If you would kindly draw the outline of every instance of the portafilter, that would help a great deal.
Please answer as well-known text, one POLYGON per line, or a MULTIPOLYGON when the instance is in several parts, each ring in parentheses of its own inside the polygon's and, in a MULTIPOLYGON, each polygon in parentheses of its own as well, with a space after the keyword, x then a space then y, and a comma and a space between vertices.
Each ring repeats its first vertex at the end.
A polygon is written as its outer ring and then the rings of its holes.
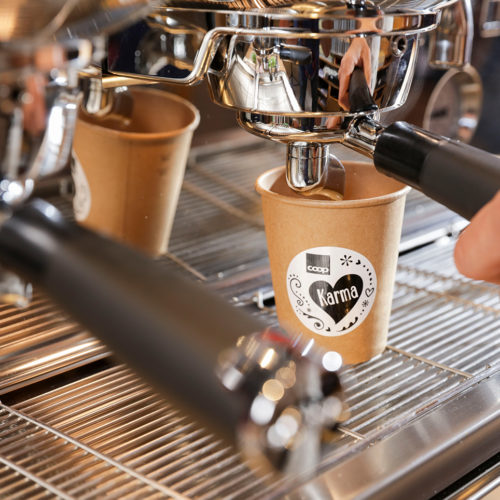
POLYGON ((111 74, 173 83, 194 84, 205 78, 213 101, 237 112, 239 124, 250 133, 287 144, 287 181, 296 191, 310 191, 322 186, 331 160, 329 144, 341 143, 371 158, 378 170, 413 186, 469 219, 500 189, 500 160, 486 153, 402 122, 385 127, 381 123, 383 116, 404 103, 410 89, 422 35, 430 32, 430 64, 435 67, 460 67, 468 64, 473 34, 471 1, 411 0, 334 0, 293 2, 289 0, 239 0, 230 2, 218 0, 161 0, 147 17, 132 27, 110 38, 107 69, 111 74), (351 100, 357 88, 369 98, 351 100), (352 77, 355 67, 360 68, 364 81, 352 77))

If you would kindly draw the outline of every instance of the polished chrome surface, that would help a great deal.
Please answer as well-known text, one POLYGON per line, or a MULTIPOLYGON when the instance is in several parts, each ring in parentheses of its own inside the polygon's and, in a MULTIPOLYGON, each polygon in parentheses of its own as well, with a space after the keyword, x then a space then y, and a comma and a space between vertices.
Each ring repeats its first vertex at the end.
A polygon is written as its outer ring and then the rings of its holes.
POLYGON ((341 122, 339 122, 340 126, 330 129, 326 125, 326 121, 324 117, 309 117, 304 120, 280 115, 263 115, 247 112, 240 112, 237 116, 237 122, 242 128, 253 135, 284 143, 291 142, 312 142, 320 144, 330 144, 343 141, 345 136, 345 128, 341 122))
POLYGON ((107 30, 121 27, 149 11, 147 0, 130 0, 123 2, 112 0, 39 0, 32 2, 25 0, 3 0, 0 6, 0 48, 11 50, 15 47, 24 50, 59 40, 74 38, 90 38, 101 34, 107 30), (9 47, 4 47, 2 43, 9 43, 9 47))
POLYGON ((216 70, 209 70, 207 77, 213 102, 241 111, 273 116, 300 117, 292 122, 293 128, 312 132, 314 125, 306 117, 323 116, 322 126, 325 131, 340 126, 340 117, 349 115, 346 99, 349 68, 356 61, 365 67, 370 76, 367 83, 375 102, 381 110, 390 110, 404 103, 412 78, 417 47, 415 36, 406 36, 403 50, 396 52, 392 49, 395 38, 373 35, 362 38, 329 38, 317 40, 309 40, 295 35, 298 39, 294 44, 298 49, 305 48, 311 53, 308 60, 299 59, 299 55, 294 54, 294 49, 285 53, 288 59, 296 58, 300 61, 295 63, 283 58, 280 46, 285 40, 278 37, 274 39, 260 38, 272 45, 270 51, 263 53, 256 46, 256 40, 249 40, 242 37, 233 37, 226 50, 219 46, 219 53, 223 53, 224 65, 216 70), (277 101, 267 98, 268 92, 280 92, 288 97, 286 102, 277 101), (339 117, 336 122, 327 121, 327 117, 339 117))
POLYGON ((57 96, 50 108, 47 121, 47 128, 41 144, 36 156, 26 177, 33 179, 57 173, 65 167, 70 156, 72 145, 75 126, 80 103, 80 97, 78 91, 62 89, 57 94, 57 96))
POLYGON ((470 63, 472 50, 472 46, 474 35, 474 22, 472 4, 471 0, 460 0, 443 9, 439 25, 430 37, 429 63, 434 67, 441 68, 463 67, 470 63))
MULTIPOLYGON (((367 87, 374 104, 382 112, 394 110, 405 103, 413 77, 420 34, 437 27, 442 9, 451 13, 452 21, 461 12, 466 22, 470 20, 470 3, 465 0, 456 8, 448 7, 448 2, 433 3, 393 2, 347 2, 336 0, 318 3, 255 2, 188 2, 181 0, 163 0, 146 19, 111 38, 109 46, 108 70, 116 75, 184 84, 194 84, 206 77, 211 98, 216 104, 238 111, 238 123, 250 133, 281 142, 290 143, 287 159, 288 184, 294 189, 307 191, 322 185, 327 155, 297 155, 297 147, 293 143, 312 143, 303 150, 323 149, 322 145, 342 141, 368 156, 372 155, 376 137, 366 140, 368 127, 360 125, 360 134, 345 135, 350 122, 362 113, 351 109, 349 98, 350 76, 356 66, 363 68, 367 87)), ((467 22, 464 29, 450 30, 449 23, 443 25, 441 35, 436 35, 434 48, 448 47, 452 41, 459 48, 452 53, 455 59, 460 48, 470 52, 470 35, 467 22)), ((450 59, 449 55, 435 54, 433 58, 450 59)))
POLYGON ((380 126, 370 118, 369 126, 358 121, 351 128, 348 122, 359 119, 360 109, 354 109, 349 96, 351 76, 356 66, 362 68, 373 105, 381 112, 391 111, 405 103, 413 77, 420 33, 438 28, 431 45, 431 61, 440 66, 464 65, 469 60, 473 35, 472 8, 470 0, 455 2, 372 1, 353 2, 334 0, 319 3, 265 2, 235 2, 162 0, 147 18, 112 38, 109 45, 108 69, 117 75, 193 85, 206 77, 213 102, 238 111, 238 124, 253 134, 289 144, 287 160, 287 180, 293 189, 307 191, 321 185, 327 154, 317 155, 311 160, 297 154, 296 142, 312 144, 303 151, 311 151, 325 144, 343 141, 357 151, 372 156, 380 126))
MULTIPOLYGON (((419 487, 430 489, 479 462, 497 445, 499 356, 500 294, 498 286, 468 280, 459 275, 452 262, 454 238, 447 235, 463 226, 463 220, 415 192, 409 193, 402 246, 434 242, 400 257, 396 279, 388 349, 372 361, 343 369, 342 379, 350 413, 336 432, 332 433, 320 467, 323 474, 301 487, 272 475, 263 480, 252 473, 241 457, 206 434, 199 423, 189 422, 121 365, 107 369, 2 409, 0 452, 3 462, 0 487, 39 492, 77 498, 115 498, 154 497, 259 499, 284 497, 323 498, 340 490, 349 497, 360 490, 352 482, 335 478, 356 478, 356 484, 363 484, 368 492, 389 492, 422 477, 419 487), (429 459, 441 476, 417 466, 429 459)), ((260 217, 260 201, 252 188, 256 174, 280 163, 283 145, 257 140, 241 132, 224 143, 195 149, 189 163, 168 254, 157 265, 171 267, 200 280, 235 304, 275 325, 277 321, 270 293, 270 278, 264 232, 260 217), (258 291, 265 302, 259 307, 255 298, 258 291)), ((38 345, 43 337, 50 345, 50 326, 42 321, 38 336, 19 330, 19 337, 38 345)), ((51 305, 36 295, 30 320, 35 323, 51 305)), ((4 307, 11 331, 17 332, 20 318, 28 313, 4 307)), ((346 160, 346 150, 334 148, 335 154, 346 160)), ((63 359, 64 353, 56 344, 52 352, 63 359)), ((56 325, 72 325, 61 318, 56 325)))
POLYGON ((286 176, 287 182, 292 189, 302 192, 315 190, 319 189, 325 185, 328 172, 329 156, 329 147, 325 145, 301 142, 293 142, 288 144, 286 171, 286 176))
POLYGON ((92 57, 92 47, 89 42, 83 41, 71 47, 76 55, 72 60, 62 62, 60 68, 49 71, 30 72, 23 78, 17 78, 3 85, 0 77, 0 106, 2 110, 0 118, 0 198, 5 205, 11 206, 21 203, 31 195, 36 180, 42 177, 55 174, 65 167, 70 155, 75 124, 81 97, 80 93, 76 86, 78 69, 89 63, 92 57))
POLYGON ((482 380, 453 399, 442 403, 440 407, 355 456, 332 468, 316 479, 309 487, 321 488, 326 494, 322 498, 339 499, 403 498, 416 493, 419 498, 429 498, 469 471, 471 467, 480 465, 485 459, 498 452, 498 443, 493 442, 491 437, 500 433, 500 373, 482 380))
POLYGON ((365 12, 360 12, 360 16, 369 15, 373 9, 386 14, 394 12, 398 14, 408 12, 412 13, 416 10, 429 11, 439 9, 450 3, 449 1, 433 0, 416 1, 412 0, 379 0, 356 2, 337 0, 327 0, 317 4, 308 2, 296 2, 289 0, 266 0, 262 1, 248 0, 227 1, 223 0, 160 0, 160 4, 168 8, 184 8, 188 9, 195 8, 202 10, 253 12, 257 10, 262 11, 266 15, 272 14, 285 16, 290 14, 303 15, 307 17, 316 18, 320 15, 336 15, 338 10, 342 13, 350 8, 357 6, 365 8, 365 12))
POLYGON ((343 394, 338 376, 342 363, 342 357, 335 351, 326 352, 314 346, 311 340, 298 336, 291 343, 289 337, 271 329, 263 332, 238 339, 236 346, 220 352, 217 373, 224 387, 239 397, 243 396, 250 401, 248 415, 238 430, 239 444, 243 456, 257 469, 280 472, 287 476, 303 479, 314 477, 329 440, 328 436, 345 414, 343 394))
POLYGON ((31 284, 24 281, 17 275, 0 267, 0 302, 4 304, 8 304, 20 307, 26 307, 32 299, 33 290, 31 284))
POLYGON ((78 72, 93 62, 99 61, 103 58, 104 35, 136 20, 150 10, 148 0, 130 0, 125 2, 113 0, 42 0, 38 2, 30 2, 26 0, 4 0, 0 8, 0 199, 6 205, 14 205, 22 202, 31 195, 35 179, 56 173, 66 166, 69 157, 76 117, 81 98, 78 86, 78 72))
POLYGON ((451 495, 447 496, 446 500, 479 500, 483 498, 487 500, 494 500, 500 496, 500 464, 498 463, 488 468, 479 475, 451 495))
MULTIPOLYGON (((108 63, 111 72, 120 75, 145 77, 156 81, 169 80, 182 84, 194 83, 206 76, 212 100, 220 105, 234 109, 263 115, 304 118, 288 124, 296 129, 311 131, 311 121, 306 118, 333 116, 347 116, 345 96, 349 61, 362 55, 363 63, 370 75, 369 86, 377 105, 382 109, 392 109, 401 105, 406 97, 412 77, 417 46, 416 35, 384 35, 380 33, 352 37, 323 33, 320 24, 313 24, 303 29, 281 25, 274 33, 271 29, 222 27, 212 29, 203 35, 193 28, 194 21, 190 21, 189 28, 199 38, 200 48, 192 58, 193 50, 184 46, 185 42, 175 30, 173 34, 166 18, 163 37, 159 36, 156 48, 144 41, 151 27, 143 24, 112 38, 110 44, 112 57, 108 63), (182 57, 190 57, 191 63, 177 62, 182 57)), ((321 129, 334 128, 331 123, 326 126, 324 117, 321 129)), ((160 29, 156 21, 155 29, 160 29)))
POLYGON ((445 73, 437 83, 430 96, 423 116, 423 127, 431 132, 468 143, 473 137, 480 119, 483 106, 483 88, 480 75, 472 66, 468 66, 462 70, 451 69, 445 73))
POLYGON ((25 386, 79 366, 109 356, 109 350, 57 309, 49 300, 36 292, 29 306, 22 308, 5 305, 0 306, 0 394, 25 386))
POLYGON ((362 117, 360 118, 356 118, 352 121, 346 134, 343 143, 359 153, 363 154, 370 157, 373 157, 379 135, 384 131, 384 127, 371 117, 362 117))
POLYGON ((479 19, 479 28, 481 37, 496 37, 500 35, 500 14, 498 10, 497 4, 495 0, 484 0, 481 4, 479 19))

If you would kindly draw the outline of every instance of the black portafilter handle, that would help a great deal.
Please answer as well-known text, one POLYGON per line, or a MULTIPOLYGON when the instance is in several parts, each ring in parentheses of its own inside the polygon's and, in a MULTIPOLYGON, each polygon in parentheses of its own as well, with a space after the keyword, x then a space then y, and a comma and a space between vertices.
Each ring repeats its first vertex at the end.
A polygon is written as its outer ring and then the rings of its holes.
POLYGON ((349 87, 349 94, 350 112, 352 113, 373 112, 379 110, 371 95, 365 76, 363 69, 359 67, 356 67, 350 76, 349 87))
POLYGON ((432 134, 420 128, 404 122, 396 122, 385 129, 378 138, 374 154, 374 164, 378 171, 395 178, 421 191, 428 196, 469 220, 487 203, 491 200, 500 188, 500 158, 481 150, 462 143, 432 134))
POLYGON ((41 287, 74 318, 109 345, 120 358, 127 362, 158 389, 164 392, 185 410, 229 442, 234 442, 234 436, 238 423, 248 409, 248 402, 241 400, 223 387, 214 370, 221 351, 234 345, 240 336, 263 330, 263 325, 253 317, 238 310, 197 283, 178 276, 161 268, 145 256, 64 219, 53 206, 41 200, 33 200, 18 209, 0 225, 0 262, 41 287))
MULTIPOLYGON (((413 187, 467 219, 471 219, 485 204, 491 200, 500 188, 500 158, 481 150, 454 140, 433 134, 420 128, 405 122, 396 122, 383 130, 377 137, 373 157, 376 169, 381 172, 413 187)), ((349 90, 352 112, 356 113, 369 110, 374 104, 362 71, 357 67, 352 75, 349 90)))

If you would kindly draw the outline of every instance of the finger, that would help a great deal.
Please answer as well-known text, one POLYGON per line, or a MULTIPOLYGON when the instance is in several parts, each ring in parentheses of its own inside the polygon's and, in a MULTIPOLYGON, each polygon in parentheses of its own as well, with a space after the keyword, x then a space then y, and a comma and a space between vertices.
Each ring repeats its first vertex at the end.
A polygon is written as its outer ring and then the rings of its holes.
POLYGON ((363 40, 364 42, 361 54, 361 61, 364 72, 365 78, 367 82, 368 86, 370 86, 371 76, 371 51, 368 45, 364 39, 363 40))
POLYGON ((466 276, 475 279, 488 281, 500 284, 500 192, 474 216, 466 230, 462 233, 456 245, 454 255, 456 265, 458 270, 466 276))
POLYGON ((367 58, 363 57, 362 62, 363 60, 363 67, 364 75, 368 86, 370 89, 371 75, 371 62, 369 56, 367 58))
POLYGON ((347 53, 342 60, 339 70, 338 77, 339 75, 339 103, 342 108, 347 111, 350 109, 350 105, 348 97, 348 91, 351 75, 354 69, 355 65, 355 61, 350 57, 346 57, 347 53))

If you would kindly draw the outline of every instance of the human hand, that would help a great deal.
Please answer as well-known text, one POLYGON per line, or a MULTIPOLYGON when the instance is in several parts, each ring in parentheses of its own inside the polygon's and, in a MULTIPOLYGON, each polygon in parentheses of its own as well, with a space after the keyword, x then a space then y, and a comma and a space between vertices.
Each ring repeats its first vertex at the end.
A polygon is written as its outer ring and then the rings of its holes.
POLYGON ((454 256, 457 269, 464 275, 470 278, 500 284, 500 190, 492 200, 483 207, 472 219, 470 224, 459 237, 455 249, 454 256))
MULTIPOLYGON (((368 86, 371 79, 371 51, 365 39, 356 37, 352 40, 349 48, 342 58, 338 73, 339 87, 339 94, 338 101, 340 105, 344 110, 349 111, 350 107, 348 92, 351 76, 356 67, 362 67, 368 86)), ((336 129, 342 121, 342 116, 330 116, 326 121, 326 128, 331 129, 336 129)))
POLYGON ((367 84, 369 85, 371 78, 371 52, 365 38, 356 37, 352 40, 349 48, 342 58, 338 74, 339 86, 339 103, 344 110, 349 111, 350 107, 348 92, 351 76, 355 68, 359 67, 363 68, 364 73, 367 84))

